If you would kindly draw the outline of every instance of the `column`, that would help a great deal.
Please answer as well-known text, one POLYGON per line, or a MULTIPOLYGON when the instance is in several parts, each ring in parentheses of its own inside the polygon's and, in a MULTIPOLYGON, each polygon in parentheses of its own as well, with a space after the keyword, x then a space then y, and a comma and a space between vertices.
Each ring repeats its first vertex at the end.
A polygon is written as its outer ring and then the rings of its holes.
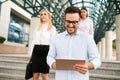
POLYGON ((102 38, 101 41, 101 55, 102 59, 105 59, 105 38, 102 38))
POLYGON ((99 49, 99 44, 96 45, 97 49, 99 49))
POLYGON ((101 57, 101 41, 99 41, 98 46, 98 51, 101 57))
POLYGON ((116 60, 120 61, 120 14, 116 15, 116 23, 115 21, 116 27, 116 60))
POLYGON ((105 39, 106 43, 105 41, 106 51, 106 59, 111 59, 112 57, 112 31, 106 31, 105 35, 105 39))
MULTIPOLYGON (((39 17, 31 17, 31 21, 30 21, 30 35, 29 35, 29 45, 31 44, 33 38, 34 31, 36 29, 36 27, 38 27, 39 26, 39 20, 41 19, 39 17)), ((28 50, 28 53, 29 53, 29 50, 28 50)), ((29 46, 30 47, 30 46, 29 46)))

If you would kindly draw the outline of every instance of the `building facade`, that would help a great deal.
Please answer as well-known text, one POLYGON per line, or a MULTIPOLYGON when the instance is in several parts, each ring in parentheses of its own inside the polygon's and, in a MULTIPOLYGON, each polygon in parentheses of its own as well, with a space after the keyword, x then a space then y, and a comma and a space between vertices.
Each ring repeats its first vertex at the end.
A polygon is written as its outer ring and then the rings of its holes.
POLYGON ((28 45, 29 41, 29 36, 30 24, 31 14, 30 14, 26 11, 24 10, 20 7, 12 2, 13 1, 7 0, 9 1, 4 2, 1 4, 0 5, 0 36, 4 37, 6 39, 4 43, 4 44, 15 45, 24 46, 28 45))

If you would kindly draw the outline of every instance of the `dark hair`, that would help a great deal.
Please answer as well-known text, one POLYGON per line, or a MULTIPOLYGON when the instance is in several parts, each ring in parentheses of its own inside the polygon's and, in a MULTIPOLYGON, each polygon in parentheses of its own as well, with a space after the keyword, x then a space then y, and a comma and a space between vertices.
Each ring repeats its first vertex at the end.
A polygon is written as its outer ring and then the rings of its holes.
POLYGON ((84 6, 79 10, 84 10, 88 11, 86 7, 84 6))
POLYGON ((80 9, 79 8, 74 6, 69 6, 71 7, 67 7, 65 11, 65 15, 68 13, 78 13, 80 17, 80 9))

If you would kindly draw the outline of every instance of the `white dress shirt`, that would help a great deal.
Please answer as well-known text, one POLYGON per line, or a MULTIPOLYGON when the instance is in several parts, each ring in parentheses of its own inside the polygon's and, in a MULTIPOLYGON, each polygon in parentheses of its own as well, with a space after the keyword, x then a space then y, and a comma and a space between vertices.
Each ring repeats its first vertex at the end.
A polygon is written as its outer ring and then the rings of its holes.
MULTIPOLYGON (((48 53, 47 60, 48 65, 52 68, 52 64, 57 60, 55 59, 72 59, 85 60, 87 62, 89 59, 92 64, 93 62, 94 68, 94 69, 98 68, 101 64, 100 56, 99 56, 97 48, 95 43, 92 37, 88 34, 78 30, 76 34, 74 36, 70 36, 66 31, 57 35, 53 40, 50 41, 52 41, 50 45, 50 49, 48 53)), ((85 73, 87 74, 82 74, 77 71, 71 70, 56 70, 56 73, 55 80, 89 80, 89 72, 85 73)), ((64 66, 63 64, 62 66, 64 66)))
POLYGON ((82 21, 80 21, 79 26, 79 30, 80 30, 89 34, 93 36, 94 34, 93 25, 93 21, 89 18, 86 19, 82 21))
POLYGON ((34 45, 49 45, 50 43, 51 38, 57 34, 56 28, 53 26, 52 30, 50 31, 47 30, 48 26, 48 24, 43 24, 41 29, 39 31, 38 28, 35 29, 32 42, 29 49, 29 55, 31 55, 34 47, 34 45))

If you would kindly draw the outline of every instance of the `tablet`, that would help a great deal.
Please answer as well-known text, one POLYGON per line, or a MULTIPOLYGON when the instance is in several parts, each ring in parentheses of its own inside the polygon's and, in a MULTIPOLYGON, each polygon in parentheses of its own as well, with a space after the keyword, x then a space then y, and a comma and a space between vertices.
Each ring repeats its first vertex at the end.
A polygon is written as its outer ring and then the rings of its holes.
POLYGON ((84 65, 85 64, 85 60, 80 60, 66 59, 56 59, 56 70, 73 70, 73 65, 77 64, 81 64, 84 65))

